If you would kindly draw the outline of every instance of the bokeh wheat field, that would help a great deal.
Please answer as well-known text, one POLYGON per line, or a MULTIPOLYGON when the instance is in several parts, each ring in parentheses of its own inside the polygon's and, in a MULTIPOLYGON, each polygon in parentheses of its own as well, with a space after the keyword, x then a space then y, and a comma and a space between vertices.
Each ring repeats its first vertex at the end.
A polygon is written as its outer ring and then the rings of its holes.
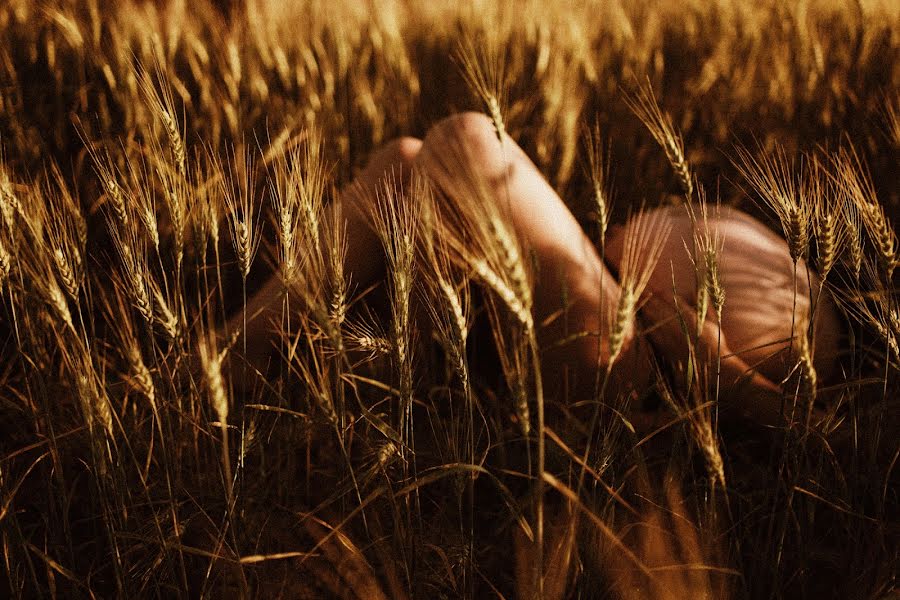
MULTIPOLYGON (((894 598, 898 563, 897 412, 900 389, 900 297, 896 288, 900 98, 900 12, 896 3, 865 0, 557 1, 295 0, 189 1, 3 0, 0 17, 0 597, 584 598, 894 598), (837 373, 816 380, 808 345, 802 344, 784 401, 808 417, 777 428, 711 421, 714 374, 697 369, 693 389, 676 386, 663 359, 646 403, 656 403, 666 425, 649 433, 633 426, 626 410, 605 410, 594 431, 571 408, 592 399, 561 398, 538 407, 535 381, 561 381, 528 347, 512 303, 476 273, 431 247, 423 266, 405 243, 439 237, 425 211, 387 210, 374 220, 388 249, 393 307, 369 309, 363 291, 341 277, 342 229, 328 224, 330 208, 373 151, 397 135, 421 136, 437 121, 462 109, 488 112, 525 150, 593 238, 640 205, 678 205, 700 197, 750 211, 783 235, 781 216, 798 228, 792 247, 824 280, 844 319, 837 373), (269 325, 278 364, 263 378, 243 358, 241 316, 249 296, 270 276, 285 281, 283 319, 269 325), (766 181, 746 176, 754 160, 773 165, 785 185, 816 179, 808 206, 799 216, 766 205, 766 181), (411 297, 429 310, 409 311, 411 297)), ((429 191, 413 185, 392 200, 417 205, 429 191)))

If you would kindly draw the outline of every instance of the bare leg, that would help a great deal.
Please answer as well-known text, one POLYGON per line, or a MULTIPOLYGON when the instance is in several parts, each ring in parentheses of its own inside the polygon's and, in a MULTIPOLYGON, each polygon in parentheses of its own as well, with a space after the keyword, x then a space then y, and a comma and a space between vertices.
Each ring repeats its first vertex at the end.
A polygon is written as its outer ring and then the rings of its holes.
MULTIPOLYGON (((609 312, 617 305, 620 289, 572 214, 532 162, 516 143, 506 136, 501 147, 490 118, 480 113, 463 113, 444 119, 430 129, 416 163, 452 202, 472 202, 471 198, 462 197, 469 178, 477 178, 486 183, 489 191, 487 200, 504 204, 504 213, 525 247, 534 253, 539 265, 534 287, 535 322, 540 323, 549 317, 558 316, 539 331, 544 361, 553 392, 559 391, 559 372, 566 367, 575 377, 575 387, 570 391, 573 397, 583 399, 592 393, 598 366, 603 369, 608 361, 609 312), (452 147, 458 158, 451 162, 446 156, 452 147), (592 335, 574 335, 587 332, 592 335)), ((635 363, 641 359, 640 344, 630 335, 618 363, 633 376, 635 363)), ((644 374, 650 370, 642 363, 644 374)))
MULTIPOLYGON (((812 273, 807 281, 806 265, 801 262, 794 267, 786 242, 759 221, 736 209, 722 208, 718 215, 709 215, 709 232, 720 235, 722 247, 717 254, 720 279, 724 287, 725 297, 720 332, 711 308, 698 343, 698 358, 707 360, 705 367, 714 373, 717 366, 716 355, 721 354, 721 383, 725 392, 735 385, 733 396, 741 400, 740 412, 768 424, 780 423, 781 384, 795 367, 797 343, 791 343, 792 327, 795 335, 804 335, 806 325, 801 317, 811 312, 813 299, 817 302, 815 318, 814 365, 822 381, 833 371, 839 348, 840 325, 834 307, 825 294, 818 297, 818 278, 812 273), (796 298, 794 291, 796 273, 796 298)), ((693 311, 697 299, 695 269, 687 249, 692 247, 693 226, 684 207, 657 208, 665 212, 672 229, 662 259, 657 265, 648 287, 653 298, 647 302, 642 312, 652 326, 650 337, 661 354, 674 363, 687 360, 687 343, 675 309, 676 298, 679 311, 689 324, 697 318, 693 311)), ((612 230, 607 248, 610 261, 615 265, 620 261, 625 242, 622 228, 612 230)))

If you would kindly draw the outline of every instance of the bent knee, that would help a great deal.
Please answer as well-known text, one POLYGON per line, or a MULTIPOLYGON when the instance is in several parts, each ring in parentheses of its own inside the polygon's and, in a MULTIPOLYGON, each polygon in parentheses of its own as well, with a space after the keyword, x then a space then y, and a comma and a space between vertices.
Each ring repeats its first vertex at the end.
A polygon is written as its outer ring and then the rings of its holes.
POLYGON ((417 138, 409 136, 405 136, 391 140, 385 146, 385 150, 394 154, 399 162, 403 165, 404 168, 411 169, 423 145, 423 141, 417 138))
MULTIPOLYGON (((474 173, 492 178, 501 174, 505 171, 504 154, 493 122, 486 114, 475 112, 463 112, 446 117, 433 125, 425 137, 422 155, 425 161, 431 165, 437 160, 446 168, 461 168, 471 169, 474 173)), ((509 137, 504 137, 504 148, 518 148, 509 137)))
POLYGON ((485 114, 472 111, 467 111, 445 117, 432 126, 425 138, 426 145, 430 140, 438 138, 445 142, 449 140, 463 143, 465 146, 474 148, 485 147, 492 151, 497 148, 498 140, 497 134, 492 120, 485 114))
POLYGON ((422 146, 422 141, 413 137, 404 136, 387 142, 371 155, 367 164, 357 178, 360 184, 366 187, 373 187, 384 178, 392 175, 396 177, 406 177, 411 173, 422 146))
POLYGON ((372 157, 368 169, 373 167, 377 170, 383 172, 398 168, 407 173, 411 172, 417 157, 423 145, 423 141, 417 138, 409 136, 403 136, 392 140, 383 145, 372 157))

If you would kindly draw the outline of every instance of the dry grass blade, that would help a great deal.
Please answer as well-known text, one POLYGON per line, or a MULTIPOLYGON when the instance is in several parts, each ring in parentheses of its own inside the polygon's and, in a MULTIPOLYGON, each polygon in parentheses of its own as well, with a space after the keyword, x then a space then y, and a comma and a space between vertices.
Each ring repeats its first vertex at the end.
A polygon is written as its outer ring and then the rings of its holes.
POLYGON ((900 148, 900 94, 892 99, 889 98, 885 100, 885 116, 890 134, 895 148, 900 148))
MULTIPOLYGON (((566 598, 570 581, 573 577, 572 564, 578 560, 577 538, 578 526, 578 513, 575 512, 566 503, 549 520, 544 550, 546 569, 542 575, 543 585, 543 599, 554 600, 566 598)), ((517 597, 522 599, 539 597, 539 591, 532 585, 538 575, 533 572, 536 562, 534 543, 527 539, 523 532, 517 529, 514 533, 514 548, 516 568, 516 587, 517 597)))
MULTIPOLYGON (((622 556, 618 545, 614 544, 601 551, 597 559, 603 561, 601 568, 610 575, 612 586, 618 596, 629 600, 697 598, 714 599, 729 597, 730 583, 727 578, 740 575, 739 571, 707 563, 720 550, 710 542, 704 542, 703 530, 692 522, 685 512, 686 504, 678 488, 679 484, 674 477, 667 477, 663 483, 666 491, 655 493, 648 491, 640 519, 623 528, 622 543, 633 549, 634 554, 622 556), (665 498, 658 504, 649 498, 663 494, 665 498), (637 567, 630 563, 638 559, 637 567)), ((648 486, 646 480, 641 486, 648 486)))
POLYGON ((25 542, 25 547, 38 556, 47 566, 51 570, 63 576, 66 580, 89 593, 90 589, 78 576, 78 575, 65 567, 51 557, 29 542, 25 542))
POLYGON ((308 534, 314 539, 325 558, 340 578, 340 590, 333 591, 344 597, 352 596, 359 599, 387 600, 387 596, 378 582, 373 569, 360 550, 343 532, 332 528, 322 520, 310 517, 301 520, 301 524, 308 534))
POLYGON ((603 519, 584 504, 574 491, 550 473, 544 472, 543 477, 544 481, 564 497, 571 502, 573 507, 578 509, 585 517, 608 542, 620 552, 622 557, 629 562, 636 569, 647 576, 652 577, 650 570, 634 552, 623 543, 621 539, 603 519))

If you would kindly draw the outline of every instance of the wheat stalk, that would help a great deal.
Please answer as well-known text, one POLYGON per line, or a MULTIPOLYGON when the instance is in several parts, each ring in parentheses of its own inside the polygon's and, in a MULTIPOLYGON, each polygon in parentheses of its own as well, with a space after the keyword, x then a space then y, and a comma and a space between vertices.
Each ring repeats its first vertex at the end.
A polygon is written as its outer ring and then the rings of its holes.
POLYGON ((444 239, 445 232, 442 219, 435 205, 435 198, 430 186, 425 186, 423 202, 423 221, 427 229, 423 236, 425 251, 425 264, 428 270, 425 279, 433 302, 428 302, 427 306, 458 376, 462 383, 464 392, 469 402, 469 376, 466 349, 470 326, 470 295, 468 281, 457 282, 451 266, 452 257, 448 244, 444 239))
POLYGON ((292 175, 295 181, 299 198, 300 222, 303 228, 305 240, 311 250, 320 256, 324 254, 321 244, 321 234, 320 219, 325 204, 324 199, 327 176, 327 172, 324 164, 321 134, 316 129, 308 132, 302 155, 295 156, 292 175))
POLYGON ((846 313, 861 323, 871 326, 881 337, 886 344, 888 351, 892 353, 895 362, 900 364, 900 311, 897 300, 892 297, 892 293, 884 284, 873 262, 867 258, 863 263, 861 275, 842 287, 832 286, 833 296, 840 304, 846 313))
POLYGON ((629 107, 646 127, 654 139, 663 149, 669 162, 679 179, 688 202, 692 201, 694 193, 694 183, 692 174, 685 155, 684 144, 681 135, 673 125, 670 117, 662 111, 654 94, 648 78, 645 85, 640 86, 634 97, 626 96, 625 100, 629 107))
POLYGON ((138 219, 143 225, 146 232, 158 255, 160 254, 160 238, 159 225, 156 213, 156 203, 152 191, 154 187, 147 172, 147 167, 143 158, 136 167, 130 158, 126 157, 128 167, 127 172, 131 180, 130 189, 138 191, 132 196, 138 219))
POLYGON ((818 377, 813 358, 813 351, 809 333, 809 318, 805 315, 798 321, 800 323, 797 348, 798 352, 798 361, 797 368, 799 369, 803 394, 809 403, 810 409, 816 397, 818 377))
POLYGON ((255 191, 254 166, 249 154, 245 152, 229 168, 221 181, 221 187, 234 250, 238 260, 238 270, 244 281, 249 274, 260 243, 259 227, 261 222, 257 217, 253 195, 255 191))
POLYGON ((609 184, 609 176, 610 162, 603 149, 598 123, 593 129, 587 131, 587 141, 588 165, 593 194, 592 198, 596 215, 596 220, 598 228, 598 239, 602 257, 605 249, 606 233, 610 222, 611 204, 611 193, 608 188, 609 184))
POLYGON ((494 340, 504 377, 510 392, 519 428, 523 436, 528 437, 532 431, 532 419, 528 396, 529 391, 527 370, 529 362, 526 343, 523 339, 526 329, 508 328, 509 320, 501 317, 504 312, 509 313, 510 309, 504 300, 498 295, 489 297, 488 306, 494 340))
POLYGON ((835 183, 843 192, 843 194, 853 206, 868 236, 874 245, 878 262, 886 281, 891 281, 894 269, 900 262, 900 248, 897 243, 897 236, 882 206, 878 201, 868 170, 852 145, 847 148, 842 148, 833 158, 833 164, 837 173, 834 177, 835 183))
POLYGON ((473 38, 464 38, 457 49, 454 58, 461 68, 462 74, 468 86, 483 103, 493 125, 498 141, 502 144, 507 131, 503 116, 504 108, 504 62, 499 48, 488 38, 483 36, 477 41, 473 38))
MULTIPOLYGON (((724 241, 717 225, 711 229, 709 211, 709 205, 704 188, 698 185, 698 204, 700 208, 700 218, 698 219, 693 204, 686 204, 685 207, 692 226, 692 250, 687 250, 695 271, 697 296, 696 303, 696 337, 700 337, 710 303, 716 315, 717 322, 721 324, 725 298, 725 292, 719 267, 719 258, 723 249, 724 241)), ((718 222, 719 205, 717 202, 715 218, 718 222)))
MULTIPOLYGON (((664 382, 660 387, 660 393, 663 400, 679 418, 685 421, 693 439, 697 446, 701 451, 706 462, 708 476, 713 485, 718 485, 725 490, 726 481, 724 463, 720 450, 718 437, 714 427, 709 404, 703 401, 703 391, 700 386, 693 386, 687 393, 694 401, 677 394, 664 382)), ((691 351, 691 360, 697 365, 697 359, 692 346, 691 351)))
POLYGON ((131 337, 126 347, 126 353, 131 373, 131 378, 134 383, 136 390, 143 394, 151 406, 155 413, 157 410, 157 395, 155 386, 151 372, 144 361, 135 339, 131 337))
POLYGON ((897 236, 881 204, 869 203, 861 211, 862 221, 876 248, 879 265, 887 281, 892 280, 894 270, 900 262, 900 251, 898 253, 897 236))
POLYGON ((352 347, 368 355, 368 359, 371 360, 377 356, 388 355, 392 353, 393 347, 387 336, 381 331, 377 329, 374 318, 370 324, 360 319, 347 321, 346 332, 346 337, 352 347))
POLYGON ((843 211, 841 217, 846 234, 845 238, 847 251, 846 255, 846 259, 854 276, 856 281, 859 281, 864 257, 862 242, 861 218, 858 210, 852 201, 842 201, 843 211))
POLYGON ((0 289, 1 291, 10 275, 12 268, 12 258, 7 248, 2 235, 0 235, 0 289))
POLYGON ((895 148, 900 148, 900 95, 895 95, 894 98, 885 98, 885 108, 884 112, 891 138, 895 148))
POLYGON ((107 436, 112 436, 113 430, 113 423, 108 401, 98 390, 96 383, 90 375, 83 374, 79 374, 75 376, 76 382, 76 387, 88 425, 92 427, 96 419, 100 424, 107 436))
POLYGON ((153 324, 153 305, 150 294, 148 282, 151 277, 145 247, 137 238, 133 226, 120 225, 110 219, 108 222, 114 245, 120 257, 124 286, 128 293, 134 306, 142 316, 147 324, 153 324))
POLYGON ((63 289, 72 300, 77 302, 79 292, 84 279, 83 255, 86 242, 86 228, 80 207, 70 194, 59 170, 54 167, 32 198, 31 213, 28 223, 34 239, 48 246, 49 254, 63 289))
POLYGON ((57 316, 70 330, 74 331, 74 325, 72 317, 66 297, 53 275, 49 273, 45 275, 46 279, 41 283, 38 284, 38 289, 42 291, 44 298, 47 303, 54 311, 57 316))
POLYGON ((153 279, 150 283, 150 288, 152 292, 154 301, 153 307, 155 311, 155 322, 159 324, 170 340, 178 340, 180 333, 180 321, 177 315, 172 309, 169 301, 158 283, 153 279))
POLYGON ((400 390, 403 403, 401 410, 401 425, 406 422, 407 413, 411 406, 412 388, 412 339, 411 306, 415 268, 415 249, 418 214, 412 197, 407 195, 394 177, 390 177, 376 193, 373 214, 375 230, 381 240, 385 253, 389 276, 392 319, 392 341, 400 377, 400 390))
POLYGON ((348 243, 346 225, 340 200, 336 200, 329 207, 329 222, 325 229, 326 244, 328 251, 328 273, 331 284, 331 294, 329 312, 335 331, 340 332, 347 315, 349 304, 349 285, 345 275, 345 261, 348 248, 348 243))
MULTIPOLYGON (((281 264, 284 280, 290 282, 298 266, 295 233, 299 225, 299 198, 291 166, 284 160, 274 160, 274 181, 270 191, 271 199, 275 214, 281 264)), ((294 163, 294 159, 292 155, 289 162, 294 163)))
POLYGON ((156 118, 160 121, 168 141, 174 163, 178 174, 185 181, 187 177, 186 154, 183 138, 176 117, 172 90, 165 78, 166 74, 161 61, 157 58, 155 62, 155 80, 148 70, 142 68, 138 68, 138 80, 143 98, 156 118))
POLYGON ((208 393, 210 403, 215 413, 222 437, 222 461, 223 467, 226 493, 230 507, 233 501, 231 460, 229 450, 228 422, 230 406, 230 401, 222 371, 222 367, 228 348, 221 351, 217 348, 214 331, 210 330, 206 333, 201 334, 198 345, 200 363, 208 393))
POLYGON ((126 193, 118 182, 117 169, 108 150, 100 151, 95 143, 89 139, 81 123, 77 120, 76 124, 80 135, 92 160, 94 170, 101 183, 102 187, 106 193, 106 197, 121 225, 129 226, 129 219, 127 205, 132 201, 126 198, 126 193))
POLYGON ((66 358, 74 383, 74 387, 87 425, 92 434, 96 425, 100 425, 107 439, 112 439, 114 419, 109 400, 98 379, 92 358, 88 349, 81 341, 77 341, 70 345, 66 358))
POLYGON ((619 275, 620 281, 620 296, 610 321, 611 325, 608 341, 609 367, 615 362, 623 348, 628 337, 633 329, 638 301, 646 288, 657 263, 672 226, 665 218, 664 211, 639 212, 626 224, 623 236, 625 241, 619 275))
POLYGON ((187 188, 182 175, 173 173, 171 169, 164 166, 156 169, 157 176, 163 188, 163 197, 172 225, 176 269, 180 272, 184 254, 188 210, 186 202, 187 188))
POLYGON ((789 249, 790 255, 795 264, 807 256, 809 236, 809 229, 812 223, 813 200, 810 195, 810 187, 806 171, 796 169, 793 161, 788 159, 783 148, 778 148, 771 154, 756 158, 746 148, 738 146, 738 160, 735 164, 748 182, 759 194, 766 206, 775 213, 781 224, 789 249))
POLYGON ((714 237, 710 238, 708 231, 701 244, 704 260, 705 269, 704 269, 706 289, 719 322, 721 322, 725 299, 725 289, 720 274, 718 258, 722 248, 721 243, 714 237))
POLYGON ((198 346, 200 360, 209 396, 210 403, 215 413, 217 419, 224 432, 227 427, 230 402, 222 372, 222 366, 226 351, 218 351, 212 332, 202 337, 198 346))
MULTIPOLYGON (((745 595, 774 596, 833 579, 859 596, 883 594, 893 581, 878 556, 896 500, 890 486, 890 438, 900 361, 892 149, 900 147, 900 112, 895 91, 896 19, 883 2, 752 4, 734 10, 660 3, 430 3, 425 1, 347 2, 89 2, 10 0, 0 3, 0 130, 9 161, 0 156, 0 328, 4 333, 0 387, 7 443, 0 464, 0 539, 10 590, 27 597, 71 588, 127 596, 149 589, 196 589, 205 596, 340 593, 401 598, 426 592, 470 598, 492 587, 512 588, 494 558, 506 548, 481 534, 467 549, 452 527, 488 509, 484 522, 514 523, 547 554, 546 598, 565 597, 607 574, 611 591, 628 598, 724 597, 739 586, 745 595), (451 53, 505 153, 512 149, 507 129, 521 130, 522 146, 568 204, 590 198, 603 252, 611 224, 610 155, 600 156, 599 135, 585 152, 592 172, 570 180, 567 174, 582 122, 601 122, 629 183, 622 201, 635 204, 660 158, 691 201, 703 195, 699 176, 730 176, 715 147, 746 132, 794 151, 842 137, 871 159, 871 175, 853 159, 829 158, 827 179, 801 163, 775 173, 813 208, 778 214, 796 264, 815 251, 815 270, 858 326, 835 332, 846 337, 833 387, 835 435, 809 436, 809 445, 773 443, 764 488, 744 477, 742 453, 723 456, 703 384, 675 398, 712 481, 730 477, 728 531, 741 574, 705 557, 701 536, 719 536, 716 500, 692 472, 677 474, 693 502, 673 502, 680 485, 667 478, 660 509, 647 501, 640 515, 623 522, 619 503, 589 489, 574 494, 564 479, 581 458, 559 446, 536 471, 528 451, 528 481, 550 482, 579 513, 578 535, 600 530, 615 550, 596 566, 591 543, 577 544, 578 556, 562 559, 550 527, 530 530, 514 497, 506 510, 491 499, 524 490, 506 439, 511 412, 531 443, 544 438, 539 361, 530 354, 539 323, 528 249, 518 245, 499 177, 472 191, 455 164, 439 209, 450 216, 416 245, 447 241, 446 263, 417 262, 399 295, 425 298, 445 350, 434 365, 412 342, 398 353, 394 325, 356 318, 349 262, 340 270, 343 233, 328 230, 331 219, 304 154, 305 131, 317 130, 320 166, 337 159, 335 181, 348 181, 369 152, 394 135, 419 132, 462 102, 447 60, 451 53), (227 212, 214 160, 230 161, 236 191, 245 168, 222 149, 282 131, 262 154, 299 204, 301 184, 312 201, 274 219, 285 284, 304 306, 285 305, 287 367, 253 387, 274 410, 247 425, 235 397, 224 422, 206 424, 193 410, 216 414, 205 372, 196 387, 189 357, 200 353, 195 324, 241 299, 227 299, 231 276, 222 277, 217 236, 227 212), (404 359, 422 375, 415 450, 382 419, 396 411, 394 382, 375 365, 351 364, 333 351, 341 334, 352 351, 404 359), (484 349, 469 329, 482 318, 468 293, 472 279, 487 299, 513 406, 494 407, 490 361, 466 364, 484 349), (649 119, 665 158, 618 107, 619 83, 643 71, 667 90, 649 119), (210 460, 223 432, 236 430, 239 419, 241 476, 225 503, 214 486, 223 478, 210 460), (846 577, 838 567, 819 583, 821 569, 802 557, 835 549, 863 568, 863 577, 846 577), (469 387, 477 430, 465 432, 443 366, 455 371, 455 386, 469 387), (469 476, 489 491, 453 508, 453 485, 469 476), (306 546, 266 507, 302 514, 306 546), (218 296, 207 281, 207 239, 215 244, 218 296), (95 165, 86 165, 70 127, 80 114, 82 136, 95 165), (259 572, 239 591, 229 587, 243 563, 259 572), (871 402, 874 372, 884 367, 884 403, 871 402), (337 469, 331 431, 348 449, 346 470, 337 469), (430 524, 416 520, 419 491, 429 513, 446 515, 430 524), (821 544, 815 532, 823 517, 840 536, 821 544), (359 409, 336 415, 345 388, 359 409), (60 163, 66 187, 41 172, 60 163), (369 476, 358 491, 351 480, 361 463, 369 476), (110 235, 94 235, 98 208, 110 235), (119 305, 104 321, 98 301, 119 305), (317 565, 298 572, 284 561, 317 565), (475 445, 456 460, 461 441, 475 445), (194 225, 200 251, 190 255, 194 225), (209 150, 194 160, 194 142, 209 150), (83 211, 69 212, 67 193, 83 211), (738 575, 718 588, 704 584, 738 575), (178 262, 177 282, 166 269, 178 262), (161 414, 149 419, 148 400, 161 414)), ((658 435, 620 435, 636 411, 594 431, 605 445, 595 483, 647 496, 632 480, 656 466, 658 435)), ((699 313, 722 315, 729 254, 716 253, 716 231, 697 220, 694 252, 699 313)), ((803 402, 824 381, 822 333, 800 324, 793 376, 803 402)), ((247 281, 262 273, 252 248, 265 229, 256 191, 252 219, 237 211, 243 231, 226 233, 244 249, 233 274, 247 281)), ((601 307, 601 331, 612 314, 622 363, 640 296, 630 287, 621 305, 601 307)), ((581 438, 580 408, 599 399, 568 395, 552 406, 559 439, 581 438)), ((674 446, 660 444, 665 461, 676 464, 692 457, 676 434, 674 446)), ((226 396, 232 375, 211 343, 226 396)), ((540 595, 535 568, 519 592, 540 595)), ((416 334, 425 332, 411 310, 398 312, 416 334)), ((558 503, 547 498, 547 521, 558 503)), ((437 142, 434 155, 454 152, 437 142)))
POLYGON ((300 379, 305 383, 308 393, 314 404, 325 418, 326 422, 333 426, 339 426, 338 416, 335 405, 331 383, 332 379, 329 374, 327 361, 320 345, 313 350, 309 360, 293 361, 300 373, 300 379))
POLYGON ((8 175, 4 164, 0 160, 0 207, 5 225, 8 230, 13 230, 15 226, 15 215, 20 212, 21 206, 16 193, 8 175))
POLYGON ((825 186, 817 176, 814 197, 818 199, 814 206, 814 228, 817 253, 816 262, 816 267, 821 280, 825 281, 842 253, 846 243, 849 219, 843 206, 844 194, 835 194, 836 190, 829 186, 825 186))
POLYGON ((119 184, 112 178, 112 177, 104 178, 107 193, 109 197, 114 212, 123 226, 128 226, 129 224, 126 208, 125 193, 119 184))

